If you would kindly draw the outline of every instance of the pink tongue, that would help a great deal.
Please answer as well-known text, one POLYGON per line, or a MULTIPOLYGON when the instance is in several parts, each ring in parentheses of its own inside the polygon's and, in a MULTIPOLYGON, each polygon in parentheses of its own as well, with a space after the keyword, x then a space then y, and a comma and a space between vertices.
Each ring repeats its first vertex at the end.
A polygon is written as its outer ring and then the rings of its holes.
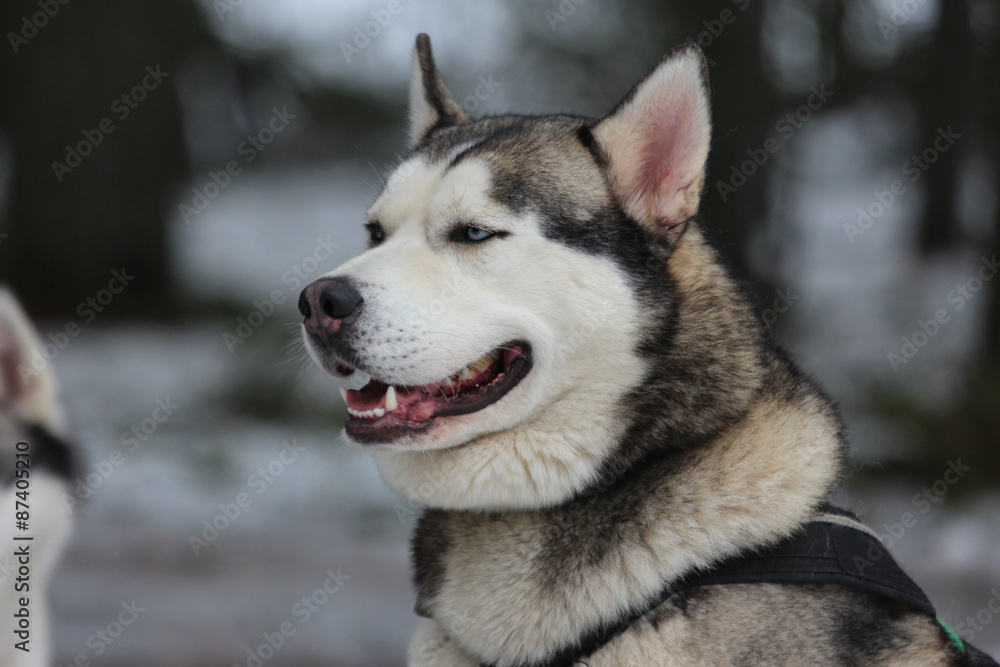
POLYGON ((347 403, 350 408, 356 411, 366 411, 385 406, 385 394, 387 387, 379 383, 373 382, 360 390, 347 390, 347 403))

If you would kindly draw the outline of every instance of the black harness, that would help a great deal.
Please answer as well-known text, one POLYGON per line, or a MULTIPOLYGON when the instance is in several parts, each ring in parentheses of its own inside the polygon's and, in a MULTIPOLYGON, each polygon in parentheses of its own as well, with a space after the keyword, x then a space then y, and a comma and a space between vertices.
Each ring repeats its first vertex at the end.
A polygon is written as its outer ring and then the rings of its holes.
MULTIPOLYGON (((596 629, 543 661, 522 665, 518 667, 572 667, 592 655, 672 596, 698 586, 752 583, 837 584, 874 593, 902 603, 936 618, 935 609, 924 592, 899 566, 888 552, 878 535, 849 512, 824 504, 817 517, 795 534, 776 544, 758 551, 741 554, 722 561, 706 571, 693 573, 679 582, 674 582, 642 607, 618 621, 596 629)), ((946 625, 938 621, 973 667, 1000 667, 996 661, 963 641, 946 625)), ((493 667, 483 662, 480 667, 493 667)))

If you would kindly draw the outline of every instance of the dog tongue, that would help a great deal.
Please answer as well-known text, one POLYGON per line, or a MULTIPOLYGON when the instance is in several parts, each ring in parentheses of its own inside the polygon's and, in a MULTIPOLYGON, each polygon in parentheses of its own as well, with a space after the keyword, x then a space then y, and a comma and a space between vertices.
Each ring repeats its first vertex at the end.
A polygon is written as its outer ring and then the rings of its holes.
POLYGON ((348 405, 351 409, 358 411, 365 411, 384 407, 385 403, 386 393, 388 386, 375 380, 371 380, 366 385, 359 389, 347 391, 345 398, 348 405))

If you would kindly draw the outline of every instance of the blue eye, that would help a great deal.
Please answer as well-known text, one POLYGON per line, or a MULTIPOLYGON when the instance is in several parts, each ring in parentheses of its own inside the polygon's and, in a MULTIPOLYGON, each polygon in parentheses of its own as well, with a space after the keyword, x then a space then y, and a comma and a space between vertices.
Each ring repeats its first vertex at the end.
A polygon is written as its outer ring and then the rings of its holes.
POLYGON ((509 232, 503 231, 496 231, 485 229, 469 224, 459 224, 451 229, 448 236, 449 240, 456 243, 473 244, 478 244, 493 238, 502 238, 509 235, 509 232))
POLYGON ((494 233, 489 231, 474 227, 465 227, 465 238, 470 241, 475 242, 481 242, 495 235, 494 233))

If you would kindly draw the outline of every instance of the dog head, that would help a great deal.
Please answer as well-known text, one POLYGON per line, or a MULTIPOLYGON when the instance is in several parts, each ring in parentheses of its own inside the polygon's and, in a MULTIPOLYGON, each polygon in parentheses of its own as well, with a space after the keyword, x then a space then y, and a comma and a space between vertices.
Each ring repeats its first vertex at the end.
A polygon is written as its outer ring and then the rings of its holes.
POLYGON ((63 429, 63 416, 57 397, 58 393, 56 381, 50 365, 41 353, 42 345, 34 328, 12 293, 7 289, 0 287, 0 432, 4 432, 4 443, 9 440, 8 436, 18 430, 17 424, 29 424, 42 427, 53 433, 61 433, 63 429))
POLYGON ((589 484, 629 425, 619 406, 627 393, 638 390, 652 371, 650 355, 641 350, 650 330, 668 327, 676 296, 664 265, 699 206, 710 134, 707 69, 700 51, 691 44, 671 51, 606 117, 596 120, 575 116, 500 116, 473 120, 448 92, 435 67, 427 36, 418 39, 410 90, 410 150, 392 173, 367 215, 368 250, 308 286, 299 297, 307 349, 324 371, 341 380, 350 415, 345 430, 348 442, 375 453, 386 480, 414 499, 435 506, 460 508, 532 507, 562 501, 589 484))
MULTIPOLYGON (((0 487, 14 479, 16 452, 22 452, 17 443, 31 442, 32 468, 46 468, 67 478, 73 465, 72 453, 61 437, 64 432, 64 418, 58 398, 57 384, 50 364, 42 354, 43 346, 33 326, 11 292, 0 286, 0 487)), ((47 518, 40 523, 48 527, 47 518)))

